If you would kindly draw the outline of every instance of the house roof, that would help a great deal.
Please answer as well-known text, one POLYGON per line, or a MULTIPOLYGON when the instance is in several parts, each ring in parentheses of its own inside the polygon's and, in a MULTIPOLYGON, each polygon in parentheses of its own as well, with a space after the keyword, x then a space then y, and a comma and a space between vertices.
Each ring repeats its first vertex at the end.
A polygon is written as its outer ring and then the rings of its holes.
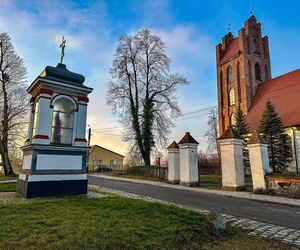
POLYGON ((189 144, 187 143, 199 144, 190 134, 190 132, 186 132, 184 136, 178 143, 179 144, 189 144))
POLYGON ((97 147, 105 150, 118 155, 122 157, 126 157, 125 156, 110 150, 105 148, 98 145, 92 145, 90 149, 90 153, 97 147))
POLYGON ((300 114, 299 110, 300 102, 300 69, 296 70, 272 79, 260 84, 257 91, 247 115, 247 121, 250 131, 257 129, 263 113, 267 101, 269 100, 274 106, 280 117, 284 127, 289 127, 293 126, 300 125, 300 114))
POLYGON ((220 65, 223 64, 233 57, 239 54, 239 43, 238 38, 234 38, 229 45, 229 46, 226 50, 220 62, 219 63, 220 65))

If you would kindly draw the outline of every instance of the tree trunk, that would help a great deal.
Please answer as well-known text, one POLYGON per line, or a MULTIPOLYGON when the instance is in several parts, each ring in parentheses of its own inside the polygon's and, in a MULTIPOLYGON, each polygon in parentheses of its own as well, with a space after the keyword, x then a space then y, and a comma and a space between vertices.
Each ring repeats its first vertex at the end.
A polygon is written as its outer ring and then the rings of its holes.
POLYGON ((4 170, 5 176, 13 175, 14 174, 13 170, 11 166, 10 159, 9 161, 8 149, 7 145, 4 145, 3 141, 0 141, 0 151, 1 159, 3 164, 3 168, 4 170))
POLYGON ((145 155, 144 153, 143 158, 145 166, 150 166, 151 162, 150 151, 149 152, 145 152, 145 155))
POLYGON ((4 171, 6 176, 8 175, 12 175, 13 171, 10 162, 8 152, 8 137, 9 117, 8 96, 6 86, 7 81, 8 83, 8 77, 4 74, 2 72, 2 82, 3 102, 3 114, 2 127, 0 143, 0 152, 3 164, 4 171))

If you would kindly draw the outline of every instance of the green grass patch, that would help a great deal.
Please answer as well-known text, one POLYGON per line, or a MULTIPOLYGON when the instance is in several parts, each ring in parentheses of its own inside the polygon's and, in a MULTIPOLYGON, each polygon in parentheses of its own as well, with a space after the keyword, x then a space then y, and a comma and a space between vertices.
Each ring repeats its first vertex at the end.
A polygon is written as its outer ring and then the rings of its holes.
POLYGON ((13 180, 15 180, 19 177, 17 175, 9 176, 5 176, 0 174, 0 181, 13 180))
POLYGON ((275 250, 273 249, 287 250, 292 249, 290 245, 281 243, 281 242, 272 239, 256 237, 250 236, 244 232, 237 229, 232 229, 231 232, 231 236, 223 237, 219 239, 219 241, 212 242, 206 243, 204 244, 202 249, 211 250, 263 250, 270 249, 275 250))
POLYGON ((16 187, 17 183, 1 183, 0 186, 0 192, 14 192, 16 191, 16 187))
POLYGON ((222 179, 221 175, 200 175, 200 183, 207 183, 216 184, 220 184, 222 183, 222 179))
MULTIPOLYGON (((200 183, 205 183, 218 184, 222 184, 222 176, 219 174, 214 174, 210 175, 200 175, 200 183)), ((245 182, 247 183, 251 183, 252 181, 252 177, 250 176, 245 176, 245 182)))
POLYGON ((208 219, 206 215, 193 212, 171 206, 120 197, 110 197, 99 199, 87 198, 83 196, 75 196, 73 197, 31 199, 29 203, 21 204, 13 203, 0 205, 0 223, 1 227, 0 234, 0 249, 236 249, 231 246, 244 246, 249 248, 235 248, 239 249, 270 249, 278 246, 286 247, 276 242, 248 236, 244 233, 232 231, 217 232, 208 219))

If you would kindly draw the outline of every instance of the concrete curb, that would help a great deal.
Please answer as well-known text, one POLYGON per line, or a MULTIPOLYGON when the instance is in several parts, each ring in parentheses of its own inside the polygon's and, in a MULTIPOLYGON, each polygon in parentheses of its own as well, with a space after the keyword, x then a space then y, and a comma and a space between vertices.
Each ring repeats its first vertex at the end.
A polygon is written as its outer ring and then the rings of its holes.
POLYGON ((6 184, 11 183, 15 183, 18 181, 16 180, 7 180, 3 181, 0 181, 0 184, 6 184))
POLYGON ((243 199, 255 200, 256 201, 274 203, 300 207, 300 200, 281 197, 276 196, 260 195, 254 194, 250 192, 231 191, 213 190, 208 189, 199 187, 189 187, 164 183, 156 181, 142 180, 125 178, 105 175, 103 174, 91 174, 88 176, 104 178, 109 179, 123 181, 135 183, 151 185, 156 186, 182 190, 197 192, 208 193, 225 196, 243 199))

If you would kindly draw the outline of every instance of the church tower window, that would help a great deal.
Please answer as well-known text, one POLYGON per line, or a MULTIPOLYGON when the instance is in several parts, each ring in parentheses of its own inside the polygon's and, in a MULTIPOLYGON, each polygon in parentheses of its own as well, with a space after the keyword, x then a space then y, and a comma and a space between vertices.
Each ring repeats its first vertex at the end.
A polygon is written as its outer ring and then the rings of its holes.
POLYGON ((221 106, 223 109, 223 103, 224 105, 223 98, 223 72, 221 69, 220 76, 220 92, 221 106))
POLYGON ((246 41, 247 41, 247 50, 248 54, 251 54, 250 43, 249 37, 246 41))
POLYGON ((263 42, 263 48, 264 54, 264 58, 267 58, 267 51, 266 44, 267 43, 263 42))
POLYGON ((267 65, 265 65, 264 69, 265 75, 265 79, 264 77, 265 81, 269 80, 269 75, 267 65))
POLYGON ((231 113, 230 118, 230 125, 232 126, 236 125, 236 118, 234 113, 231 113))
POLYGON ((259 46, 258 41, 259 40, 255 39, 253 41, 253 52, 255 53, 259 53, 259 46))
POLYGON ((235 95, 234 90, 232 87, 229 91, 229 105, 235 105, 235 95))
POLYGON ((256 63, 255 66, 255 79, 257 80, 261 80, 261 74, 260 67, 259 63, 256 63))
POLYGON ((233 70, 231 65, 229 65, 227 69, 227 82, 228 84, 233 82, 233 70))

